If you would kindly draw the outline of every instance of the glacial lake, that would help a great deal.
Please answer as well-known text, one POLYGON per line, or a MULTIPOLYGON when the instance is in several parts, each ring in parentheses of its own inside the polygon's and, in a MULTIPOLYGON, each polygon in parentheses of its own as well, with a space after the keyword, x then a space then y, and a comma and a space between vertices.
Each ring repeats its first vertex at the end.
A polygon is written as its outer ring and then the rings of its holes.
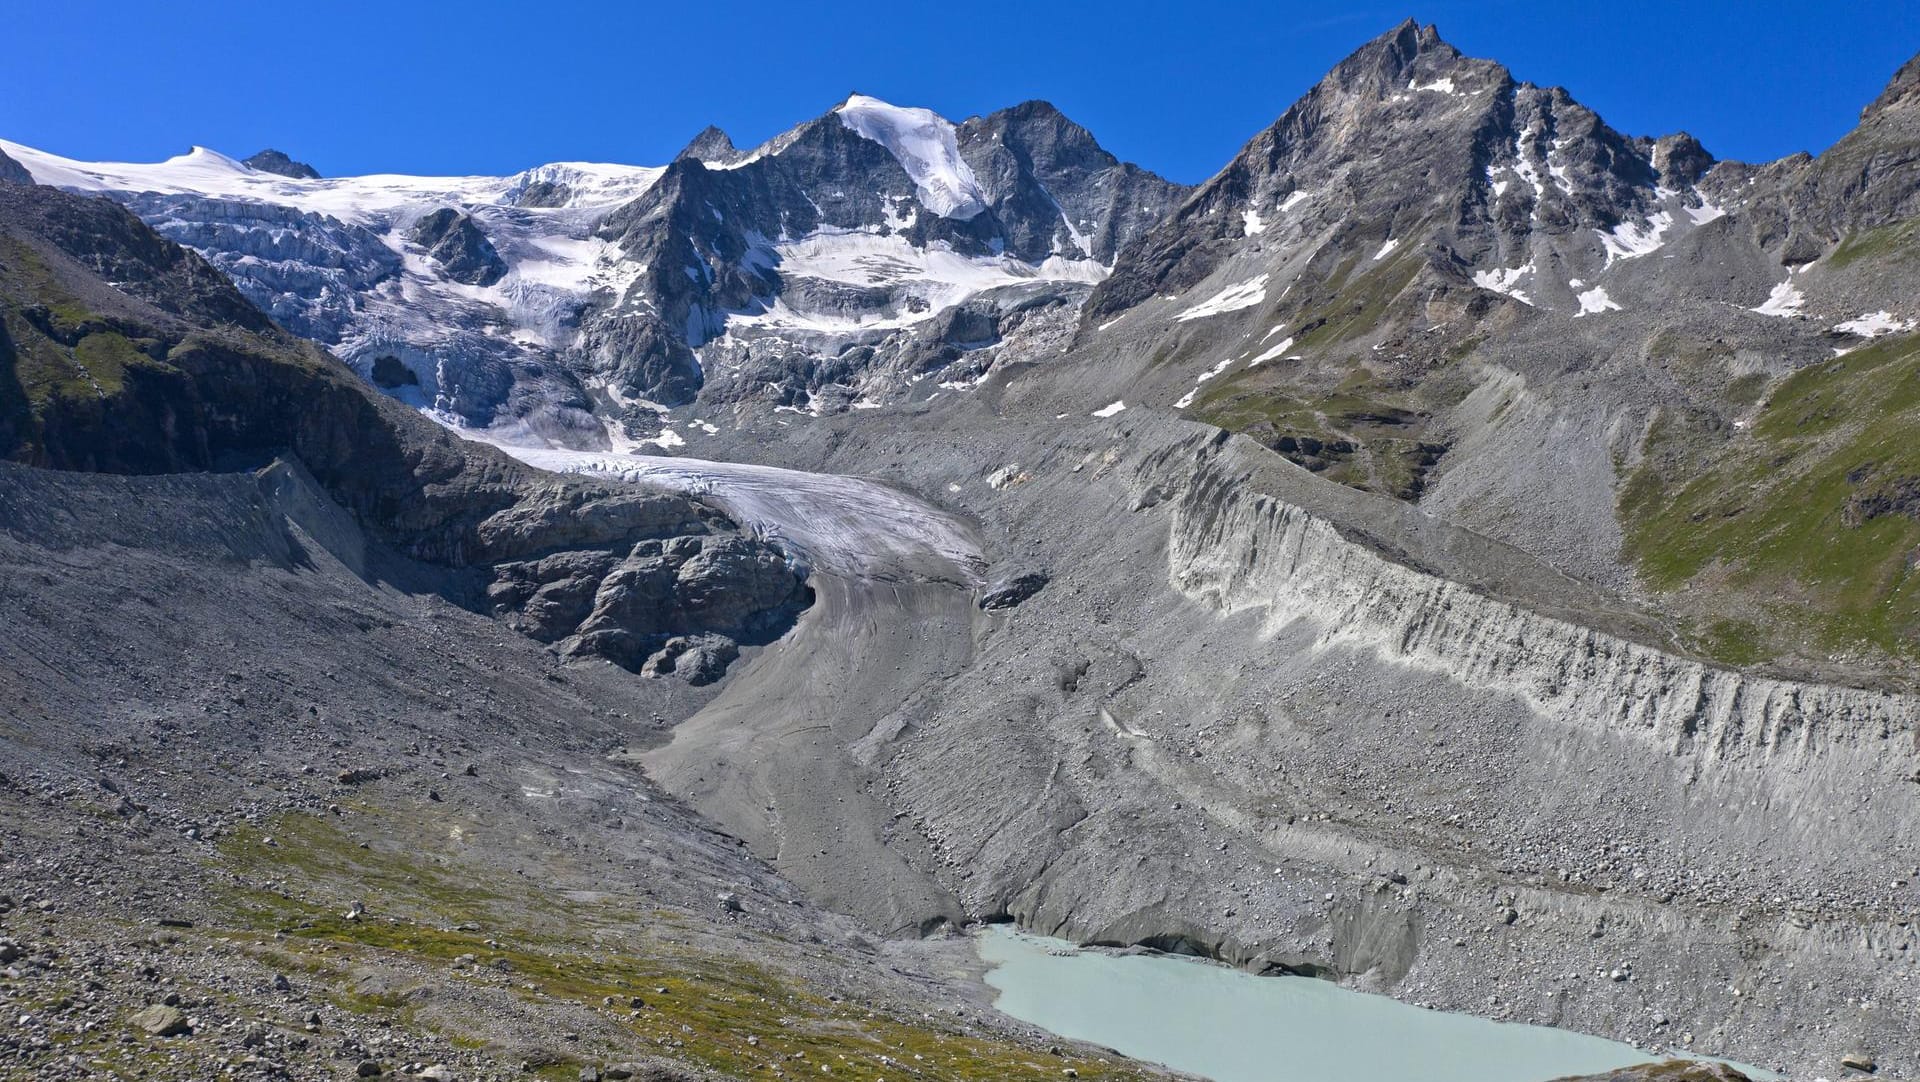
MULTIPOLYGON (((1333 1078, 1370 1082, 1539 1082, 1650 1061, 1657 1058, 1624 1044, 1553 1028, 1505 1023, 1413 1007, 1387 997, 1350 991, 1328 981, 1297 977, 1263 977, 1199 960, 1155 955, 1118 956, 996 926, 979 935, 976 949, 992 967, 985 980, 999 993, 995 1005, 1002 1012, 1064 1037, 1082 1040, 1220 1082, 1325 1082, 1333 1078)), ((1756 1071, 1756 1080, 1779 1077, 1756 1071)))

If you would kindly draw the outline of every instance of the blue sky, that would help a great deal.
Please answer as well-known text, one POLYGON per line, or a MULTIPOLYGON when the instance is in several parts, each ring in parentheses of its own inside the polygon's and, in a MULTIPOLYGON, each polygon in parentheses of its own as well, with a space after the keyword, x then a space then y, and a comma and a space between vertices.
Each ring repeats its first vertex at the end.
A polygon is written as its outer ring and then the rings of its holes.
POLYGON ((1501 60, 1523 80, 1562 85, 1629 135, 1691 130, 1718 156, 1758 161, 1830 145, 1920 45, 1920 3, 1867 0, 1832 5, 1772 0, 1561 4, 1536 0, 1362 4, 1270 2, 1057 4, 979 0, 968 3, 582 3, 564 0, 369 3, 10 0, 0 55, 0 136, 82 159, 156 160, 201 143, 240 157, 271 144, 326 172, 506 173, 554 159, 662 163, 709 121, 747 146, 831 107, 853 89, 960 118, 1031 98, 1050 99, 1120 156, 1185 182, 1204 180, 1344 55, 1409 15, 1430 23, 1465 53, 1501 60))

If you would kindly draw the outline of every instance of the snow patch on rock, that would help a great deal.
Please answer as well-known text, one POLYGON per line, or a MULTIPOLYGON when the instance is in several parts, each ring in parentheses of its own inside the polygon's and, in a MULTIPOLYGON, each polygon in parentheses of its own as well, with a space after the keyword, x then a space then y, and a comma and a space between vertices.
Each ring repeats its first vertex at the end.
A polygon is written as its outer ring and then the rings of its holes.
POLYGON ((1294 345, 1296 339, 1292 336, 1288 336, 1280 342, 1252 359, 1249 365, 1251 367, 1282 356, 1294 345))
POLYGON ((1604 287, 1596 287, 1577 294, 1579 309, 1575 314, 1575 318, 1582 316, 1610 311, 1621 310, 1621 306, 1611 299, 1604 287))
POLYGON ((1181 312, 1175 317, 1177 321, 1185 322, 1252 307, 1265 299, 1269 275, 1263 273, 1255 278, 1226 287, 1206 300, 1181 312))
POLYGON ((1800 314, 1800 309, 1805 299, 1804 295, 1789 279, 1773 287, 1766 301, 1750 310, 1756 313, 1782 317, 1792 317, 1800 314))
POLYGON ((1517 268, 1476 271, 1471 278, 1475 285, 1513 298, 1531 306, 1535 302, 1518 286, 1521 280, 1532 275, 1536 269, 1530 261, 1517 268))
POLYGON ((855 94, 835 111, 848 129, 887 148, 914 182, 922 205, 941 217, 969 220, 986 209, 987 201, 973 172, 959 153, 955 125, 930 110, 898 107, 875 98, 855 94))
POLYGON ((1208 370, 1200 374, 1196 379, 1194 388, 1188 392, 1175 402, 1175 408, 1184 409, 1191 405, 1195 399, 1202 385, 1224 373, 1234 362, 1234 358, 1228 357, 1223 359, 1208 370))
POLYGON ((1891 333, 1898 333, 1911 330, 1915 325, 1913 321, 1900 319, 1887 310, 1880 310, 1835 325, 1833 330, 1863 337, 1872 338, 1891 333))
POLYGON ((1674 223, 1673 215, 1665 210, 1651 214, 1645 224, 1622 222, 1609 231, 1598 233, 1606 252, 1606 261, 1609 266, 1615 261, 1638 258, 1658 250, 1664 243, 1664 235, 1674 223))

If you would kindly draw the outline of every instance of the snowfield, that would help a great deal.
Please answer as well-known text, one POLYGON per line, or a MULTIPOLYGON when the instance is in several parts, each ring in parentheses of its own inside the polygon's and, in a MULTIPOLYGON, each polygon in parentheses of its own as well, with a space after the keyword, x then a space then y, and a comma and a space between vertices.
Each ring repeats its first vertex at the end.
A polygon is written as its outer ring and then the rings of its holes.
POLYGON ((1251 307, 1262 302, 1266 296, 1266 285, 1270 276, 1263 273, 1256 278, 1227 287, 1201 303, 1183 311, 1175 317, 1177 321, 1184 322, 1213 316, 1251 307))
POLYGON ((1096 284, 1107 276, 1108 268, 1095 260, 1052 257, 1033 265, 1009 256, 966 256, 939 240, 921 249, 901 235, 826 228, 798 240, 765 243, 765 259, 786 279, 809 278, 864 287, 893 287, 897 302, 890 312, 852 316, 797 311, 779 299, 763 310, 729 314, 728 327, 771 327, 833 333, 906 327, 925 320, 979 292, 1032 281, 1057 281, 1096 284))
POLYGON ((1790 278, 1773 287, 1767 299, 1760 305, 1750 310, 1757 313, 1782 317, 1792 317, 1800 314, 1800 309, 1805 299, 1804 295, 1792 282, 1790 278))
POLYGON ((915 183, 921 204, 941 217, 969 220, 985 210, 988 202, 971 169, 960 156, 955 125, 930 110, 898 107, 871 97, 855 94, 836 110, 844 126, 888 149, 915 183))
POLYGON ((27 168, 38 182, 71 190, 189 194, 281 205, 361 223, 382 220, 416 208, 420 214, 440 206, 509 205, 534 182, 565 184, 572 194, 563 209, 609 209, 643 194, 658 180, 664 168, 596 163, 551 163, 505 177, 483 176, 432 177, 390 174, 314 179, 291 178, 255 170, 217 151, 197 146, 187 153, 158 163, 80 162, 0 139, 0 149, 27 168))

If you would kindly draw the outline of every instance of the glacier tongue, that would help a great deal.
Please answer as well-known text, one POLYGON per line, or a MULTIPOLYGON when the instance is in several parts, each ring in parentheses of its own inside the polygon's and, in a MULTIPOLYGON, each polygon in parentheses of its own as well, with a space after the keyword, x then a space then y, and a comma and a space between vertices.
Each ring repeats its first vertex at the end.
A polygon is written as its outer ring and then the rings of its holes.
POLYGON ((986 209, 986 199, 972 170, 960 156, 955 125, 929 110, 898 107, 871 97, 854 94, 836 111, 845 127, 888 149, 915 183, 921 205, 943 217, 968 221, 986 209))

